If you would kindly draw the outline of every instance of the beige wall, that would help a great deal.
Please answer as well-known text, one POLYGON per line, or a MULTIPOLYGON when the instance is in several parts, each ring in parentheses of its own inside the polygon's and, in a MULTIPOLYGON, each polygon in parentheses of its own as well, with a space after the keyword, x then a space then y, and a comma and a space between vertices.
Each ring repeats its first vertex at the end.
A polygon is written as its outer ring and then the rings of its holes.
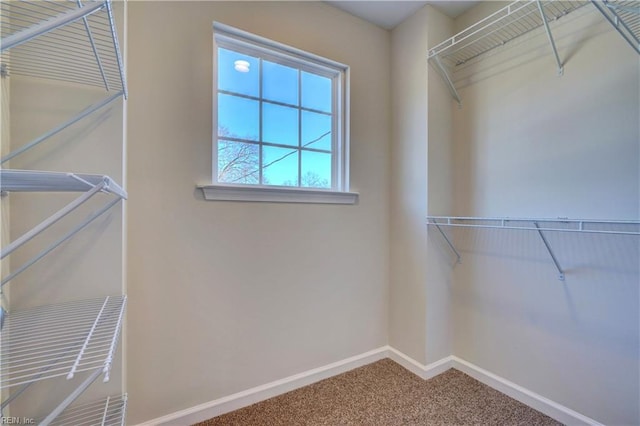
POLYGON ((391 32, 391 46, 392 117, 393 128, 391 144, 391 266, 389 327, 389 344, 419 362, 426 363, 426 277, 427 273, 425 262, 427 246, 425 218, 427 209, 427 140, 428 136, 427 115, 427 70, 424 59, 429 43, 427 25, 431 8, 425 6, 391 32))
MULTIPOLYGON (((564 76, 558 77, 546 36, 540 31, 468 65, 457 76, 464 107, 453 106, 455 191, 454 215, 610 219, 639 219, 640 64, 636 55, 590 4, 552 25, 561 58, 566 61, 564 76)), ((453 303, 453 354, 605 424, 639 424, 639 403, 639 245, 637 237, 548 234, 549 241, 566 273, 566 282, 561 282, 540 238, 534 233, 511 231, 454 231, 458 247, 462 252, 462 264, 454 268, 453 303)), ((484 4, 469 13, 475 15, 495 9, 497 4, 484 4)))
POLYGON ((392 31, 392 103, 393 131, 391 156, 392 162, 390 324, 390 345, 426 365, 451 355, 450 298, 450 266, 440 250, 438 239, 428 238, 426 214, 443 214, 451 209, 452 163, 452 147, 451 143, 452 123, 449 93, 434 69, 427 67, 426 54, 429 46, 434 45, 451 35, 452 21, 432 7, 428 6, 421 9, 392 31))
POLYGON ((129 237, 128 387, 130 398, 129 422, 135 424, 371 350, 387 343, 389 259, 389 215, 390 49, 388 32, 319 2, 134 2, 129 5, 129 90, 128 114, 129 166, 129 237), (211 179, 212 21, 224 23, 351 66, 351 187, 361 195, 355 206, 217 202, 204 201, 195 186, 211 179))
MULTIPOLYGON (((427 215, 437 215, 446 214, 452 210, 453 196, 452 189, 455 170, 453 166, 453 148, 451 142, 453 132, 451 102, 449 91, 434 67, 427 66, 427 188, 427 215)), ((451 289, 451 258, 446 250, 442 251, 442 239, 437 230, 426 226, 423 215, 421 229, 427 228, 427 250, 425 259, 427 274, 426 315, 426 363, 432 363, 452 354, 451 289)), ((429 46, 434 46, 452 35, 453 21, 431 7, 428 16, 427 23, 429 46)))

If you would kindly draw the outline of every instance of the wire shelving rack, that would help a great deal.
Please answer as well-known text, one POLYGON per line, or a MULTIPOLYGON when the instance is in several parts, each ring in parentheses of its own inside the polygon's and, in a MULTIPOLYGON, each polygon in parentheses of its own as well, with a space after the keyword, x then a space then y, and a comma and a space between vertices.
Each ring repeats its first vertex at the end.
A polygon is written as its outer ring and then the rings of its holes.
MULTIPOLYGON (((120 334, 127 297, 123 295, 33 308, 7 313, 3 310, 0 338, 0 387, 3 391, 2 412, 32 384, 48 379, 65 377, 69 380, 81 372, 83 377, 73 391, 44 418, 37 421, 39 425, 59 424, 124 425, 126 396, 108 398, 102 401, 73 407, 74 401, 101 375, 107 382, 120 334)), ((0 0, 0 74, 2 78, 21 76, 55 82, 79 90, 106 91, 105 97, 28 143, 21 143, 10 153, 0 159, 2 164, 39 145, 69 127, 127 95, 127 85, 111 0, 0 0)), ((2 169, 0 173, 0 190, 3 195, 7 192, 81 192, 77 198, 21 236, 2 247, 0 258, 4 258, 100 193, 104 193, 111 198, 60 238, 2 279, 2 287, 128 196, 126 191, 111 178, 103 175, 2 169)))

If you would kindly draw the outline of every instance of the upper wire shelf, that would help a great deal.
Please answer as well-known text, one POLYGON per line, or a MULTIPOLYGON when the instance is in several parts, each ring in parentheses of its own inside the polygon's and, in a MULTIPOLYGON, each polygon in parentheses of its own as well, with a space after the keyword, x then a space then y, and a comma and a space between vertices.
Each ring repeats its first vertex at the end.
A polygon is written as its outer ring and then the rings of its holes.
POLYGON ((1 65, 4 73, 22 75, 63 81, 101 87, 108 91, 121 91, 126 97, 126 83, 122 60, 110 0, 83 0, 69 1, 47 0, 30 1, 20 0, 0 1, 0 36, 1 65))
POLYGON ((432 48, 428 52, 428 59, 432 61, 445 80, 454 98, 460 103, 461 101, 450 74, 459 66, 513 40, 542 26, 546 28, 549 39, 558 64, 558 70, 561 75, 563 66, 560 60, 547 21, 558 19, 587 4, 587 1, 555 1, 517 0, 432 48))
POLYGON ((631 1, 599 0, 591 0, 594 5, 613 26, 619 33, 631 46, 636 52, 640 54, 640 3, 636 0, 631 1))
POLYGON ((108 380, 112 362, 119 338, 126 301, 126 296, 110 296, 110 297, 38 307, 8 314, 0 335, 0 385, 2 389, 28 384, 55 377, 65 376, 69 379, 79 372, 94 370, 98 369, 104 376, 104 381, 108 380))
MULTIPOLYGON (((544 23, 535 0, 515 1, 429 50, 428 57, 431 58, 437 56, 448 66, 455 66, 460 65, 490 50, 503 45, 516 38, 544 25, 544 23)), ((587 4, 585 1, 545 1, 541 3, 547 19, 557 19, 587 4)))
POLYGON ((93 402, 69 407, 58 416, 55 420, 50 423, 51 426, 62 426, 66 425, 83 426, 124 426, 126 413, 127 401, 127 394, 120 396, 112 396, 93 402))

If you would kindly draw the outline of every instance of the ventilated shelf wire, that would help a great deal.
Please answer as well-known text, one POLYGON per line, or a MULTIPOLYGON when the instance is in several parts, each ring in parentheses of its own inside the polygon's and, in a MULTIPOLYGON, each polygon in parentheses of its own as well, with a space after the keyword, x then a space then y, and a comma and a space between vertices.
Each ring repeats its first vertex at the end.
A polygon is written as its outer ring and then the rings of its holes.
POLYGON ((430 225, 446 226, 468 228, 513 229, 522 230, 593 233, 601 234, 624 235, 631 235, 640 236, 640 221, 589 220, 560 218, 556 219, 542 218, 494 218, 472 217, 462 217, 428 216, 427 220, 430 225))
POLYGON ((126 91, 122 62, 109 1, 62 2, 58 1, 19 1, 13 0, 0 2, 2 49, 1 63, 9 74, 24 75, 101 87, 111 91, 126 91), (10 37, 25 33, 54 21, 61 21, 63 25, 7 49, 4 42, 10 37), (86 10, 86 15, 67 23, 65 19, 75 18, 79 9, 86 10))
MULTIPOLYGON (((536 0, 526 0, 512 3, 497 12, 429 50, 429 58, 437 56, 449 67, 453 67, 462 64, 533 30, 542 26, 543 24, 536 0)), ((585 1, 546 1, 542 4, 547 20, 551 21, 559 18, 587 4, 585 1)))
POLYGON ((124 425, 125 421, 127 402, 127 394, 120 396, 111 396, 98 401, 73 406, 68 408, 49 425, 53 426, 73 425, 76 426, 109 426, 124 425))
POLYGON ((0 335, 2 347, 0 351, 0 388, 8 388, 55 377, 66 376, 68 380, 78 372, 101 369, 107 380, 120 332, 127 296, 109 296, 111 297, 34 308, 9 314, 0 335))
POLYGON ((0 190, 10 192, 83 192, 88 191, 100 184, 104 183, 103 191, 114 194, 122 198, 127 199, 127 193, 114 180, 107 176, 92 174, 77 174, 71 173, 22 170, 5 169, 0 171, 0 190))

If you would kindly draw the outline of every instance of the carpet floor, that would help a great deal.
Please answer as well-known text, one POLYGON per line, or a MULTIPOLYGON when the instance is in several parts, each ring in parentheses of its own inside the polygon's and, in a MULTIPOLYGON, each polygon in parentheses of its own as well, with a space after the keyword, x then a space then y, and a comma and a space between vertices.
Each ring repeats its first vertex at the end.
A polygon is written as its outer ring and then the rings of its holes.
POLYGON ((288 425, 331 425, 403 426, 408 425, 560 425, 549 417, 483 384, 461 372, 451 369, 427 381, 423 380, 389 359, 385 359, 227 414, 219 416, 198 424, 197 426, 239 425, 288 425))

